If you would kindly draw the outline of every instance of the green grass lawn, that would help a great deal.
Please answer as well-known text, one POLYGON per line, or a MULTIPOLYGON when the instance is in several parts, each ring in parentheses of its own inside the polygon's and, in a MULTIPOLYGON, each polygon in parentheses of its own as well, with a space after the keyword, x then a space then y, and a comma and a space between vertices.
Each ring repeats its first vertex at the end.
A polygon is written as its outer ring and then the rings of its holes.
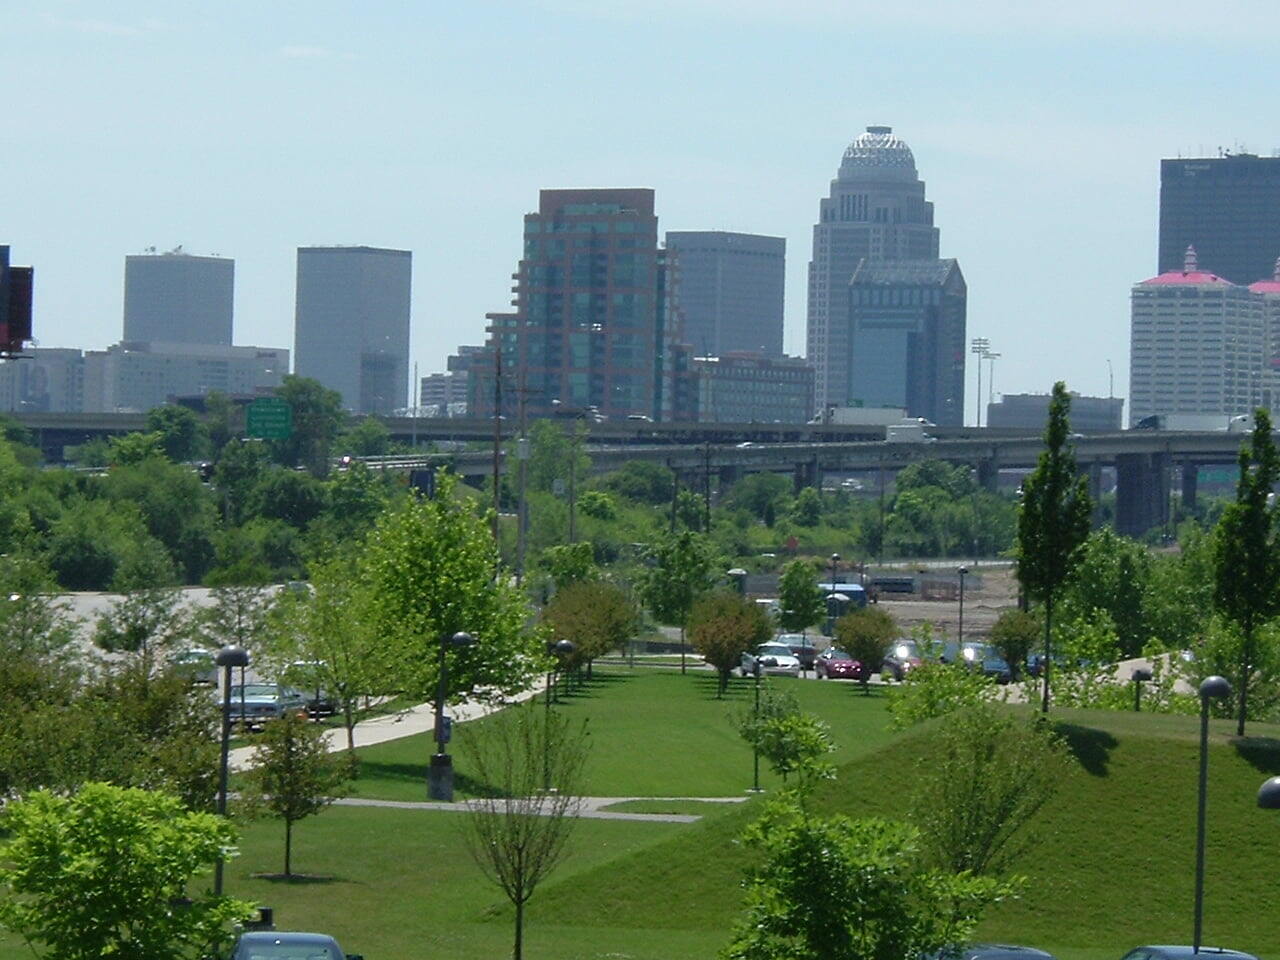
MULTIPOLYGON (((752 754, 732 724, 732 715, 752 705, 754 680, 734 678, 724 699, 716 699, 716 679, 705 671, 686 674, 664 670, 596 669, 594 678, 554 706, 571 718, 587 720, 592 747, 586 770, 585 792, 592 796, 662 796, 666 797, 741 796, 752 784, 752 754)), ((836 762, 847 762, 889 742, 883 697, 879 695, 864 696, 856 685, 777 678, 764 682, 795 693, 803 707, 827 720, 838 749, 836 762)), ((435 746, 426 734, 359 749, 362 774, 349 791, 363 797, 397 800, 425 800, 426 763, 435 746)), ((458 746, 471 724, 455 728, 454 758, 459 796, 471 795, 480 787, 468 778, 465 756, 458 746)), ((776 786, 773 775, 762 768, 762 785, 776 786)))

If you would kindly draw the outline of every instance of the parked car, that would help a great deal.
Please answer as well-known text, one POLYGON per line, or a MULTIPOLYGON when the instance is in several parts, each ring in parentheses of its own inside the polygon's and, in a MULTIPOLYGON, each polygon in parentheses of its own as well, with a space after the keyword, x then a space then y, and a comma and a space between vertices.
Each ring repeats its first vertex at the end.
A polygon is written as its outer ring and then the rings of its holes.
POLYGON ((1055 960, 1052 954, 1035 948, 1003 944, 980 944, 957 945, 943 949, 930 956, 929 960, 1055 960))
POLYGON ((186 676, 192 684, 202 684, 215 685, 217 681, 217 667, 212 653, 206 649, 193 647, 175 652, 170 656, 169 661, 175 671, 186 676))
POLYGON ((1205 956, 1219 960, 1259 960, 1254 955, 1226 948, 1201 946, 1198 953, 1190 945, 1159 945, 1134 948, 1124 955, 1123 960, 1195 960, 1205 956))
POLYGON ((360 955, 345 954, 335 939, 326 935, 312 933, 267 931, 241 933, 229 960, 364 960, 360 955))
POLYGON ((813 638, 803 634, 789 634, 785 633, 778 635, 775 642, 786 645, 794 656, 799 660, 802 670, 809 670, 814 669, 818 651, 813 638))
POLYGON ((309 715, 315 718, 333 715, 337 710, 336 701, 320 680, 323 664, 316 661, 294 661, 285 669, 282 679, 301 690, 306 699, 306 708, 309 715))
POLYGON ((864 667, 861 661, 854 659, 847 653, 835 647, 829 647, 817 657, 815 669, 818 679, 846 679, 862 681, 868 678, 870 671, 864 667))
POLYGON ((306 699, 297 689, 281 684, 268 682, 231 685, 229 715, 232 724, 243 724, 250 728, 259 728, 269 720, 279 718, 290 712, 306 715, 306 699))
POLYGON ((903 681, 908 673, 923 662, 919 646, 915 641, 903 639, 894 643, 882 663, 879 671, 882 680, 903 681))
POLYGON ((944 646, 940 659, 943 663, 958 662, 971 669, 978 671, 1002 684, 1009 683, 1012 679, 1012 672, 1008 663, 990 643, 976 642, 963 642, 958 651, 956 643, 949 643, 944 646))
POLYGON ((754 674, 757 661, 759 662, 762 674, 798 677, 800 672, 800 662, 787 645, 777 643, 767 643, 757 647, 754 653, 749 652, 742 654, 740 672, 745 676, 754 674))

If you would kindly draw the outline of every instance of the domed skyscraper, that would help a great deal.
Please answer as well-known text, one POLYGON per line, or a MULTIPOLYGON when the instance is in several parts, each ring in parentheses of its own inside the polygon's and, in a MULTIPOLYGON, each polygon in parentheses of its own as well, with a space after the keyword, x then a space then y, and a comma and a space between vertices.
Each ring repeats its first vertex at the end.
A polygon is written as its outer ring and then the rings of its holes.
MULTIPOLYGON (((908 145, 887 126, 870 126, 848 146, 827 198, 821 199, 819 221, 814 227, 812 260, 809 265, 807 355, 816 372, 816 402, 819 410, 861 402, 869 406, 895 400, 891 397, 861 397, 853 377, 854 328, 850 310, 850 281, 859 266, 902 261, 937 261, 939 254, 939 231, 933 224, 933 205, 925 199, 925 184, 917 175, 914 157, 908 145)), ((963 328, 960 332, 961 391, 963 387, 963 328)), ((910 405, 904 400, 886 405, 910 405)))

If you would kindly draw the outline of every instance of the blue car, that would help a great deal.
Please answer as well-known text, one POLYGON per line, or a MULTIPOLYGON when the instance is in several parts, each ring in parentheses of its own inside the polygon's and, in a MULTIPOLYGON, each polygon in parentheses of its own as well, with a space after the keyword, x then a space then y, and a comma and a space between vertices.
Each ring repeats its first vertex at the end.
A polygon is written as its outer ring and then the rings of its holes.
POLYGON ((1056 960, 1051 954, 1035 948, 1003 944, 981 944, 959 945, 947 948, 932 956, 931 960, 1056 960))
POLYGON ((1122 960, 1197 960, 1208 957, 1212 960, 1260 960, 1255 955, 1225 948, 1201 946, 1198 953, 1190 945, 1155 945, 1138 947, 1125 954, 1122 960))
POLYGON ((358 955, 345 955, 333 937, 320 934, 296 932, 261 931, 242 933, 229 960, 364 960, 358 955))

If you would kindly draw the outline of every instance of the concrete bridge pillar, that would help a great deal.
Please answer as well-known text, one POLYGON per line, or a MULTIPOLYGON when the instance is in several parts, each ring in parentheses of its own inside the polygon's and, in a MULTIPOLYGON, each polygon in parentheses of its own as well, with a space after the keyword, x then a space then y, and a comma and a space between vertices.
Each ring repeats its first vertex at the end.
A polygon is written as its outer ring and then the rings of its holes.
POLYGON ((793 470, 793 478, 794 492, 798 495, 805 487, 816 487, 820 485, 820 472, 816 458, 796 463, 793 470))
POLYGON ((997 458, 993 456, 978 461, 977 468, 977 483, 980 488, 989 493, 998 493, 999 463, 997 458))
POLYGON ((1183 508, 1190 511, 1196 509, 1199 465, 1193 462, 1183 462, 1181 474, 1181 498, 1183 508))
POLYGON ((1115 524, 1117 532, 1127 536, 1140 536, 1152 528, 1167 524, 1169 517, 1170 473, 1169 455, 1165 453, 1148 454, 1119 454, 1116 458, 1116 511, 1115 524))

